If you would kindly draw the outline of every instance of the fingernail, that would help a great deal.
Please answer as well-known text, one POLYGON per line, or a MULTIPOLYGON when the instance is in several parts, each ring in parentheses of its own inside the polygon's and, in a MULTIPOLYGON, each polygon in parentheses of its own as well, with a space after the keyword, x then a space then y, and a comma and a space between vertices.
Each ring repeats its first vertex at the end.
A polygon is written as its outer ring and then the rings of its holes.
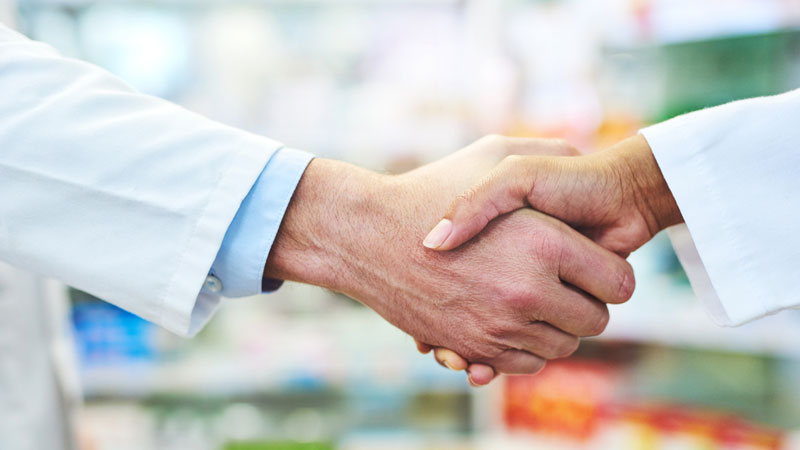
POLYGON ((449 236, 451 234, 453 226, 451 221, 447 219, 442 219, 428 234, 423 242, 424 246, 431 249, 435 249, 441 246, 449 236))
POLYGON ((449 362, 450 361, 444 360, 443 363, 448 369, 453 370, 455 371, 456 369, 451 366, 449 362))

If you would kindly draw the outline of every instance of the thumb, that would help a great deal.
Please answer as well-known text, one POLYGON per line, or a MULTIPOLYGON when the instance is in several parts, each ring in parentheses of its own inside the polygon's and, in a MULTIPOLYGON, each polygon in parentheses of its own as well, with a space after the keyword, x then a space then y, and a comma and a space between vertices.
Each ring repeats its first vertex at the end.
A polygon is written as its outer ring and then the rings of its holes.
POLYGON ((453 201, 444 217, 429 233, 423 242, 424 246, 435 250, 444 251, 456 248, 476 235, 492 220, 500 215, 528 206, 528 195, 531 191, 536 178, 539 156, 523 156, 513 155, 506 158, 476 185, 461 194, 453 201))

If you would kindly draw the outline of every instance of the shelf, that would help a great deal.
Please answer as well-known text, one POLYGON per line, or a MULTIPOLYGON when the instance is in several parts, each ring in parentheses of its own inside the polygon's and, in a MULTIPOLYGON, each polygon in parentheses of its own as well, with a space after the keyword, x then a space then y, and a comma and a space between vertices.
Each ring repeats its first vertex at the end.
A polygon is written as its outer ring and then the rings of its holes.
MULTIPOLYGON (((208 336, 201 335, 193 341, 172 360, 162 357, 154 361, 128 362, 84 367, 81 375, 86 396, 92 397, 115 396, 138 398, 161 394, 220 396, 248 396, 280 391, 316 391, 385 390, 413 392, 467 392, 469 387, 464 374, 446 370, 434 363, 432 356, 418 354, 411 338, 381 319, 368 309, 347 307, 327 313, 289 319, 277 313, 261 312, 264 316, 260 317, 248 310, 244 300, 219 313, 208 336), (256 329, 248 320, 257 322, 256 329), (238 327, 238 335, 230 329, 238 327)), ((317 290, 320 296, 332 296, 328 292, 317 290)))
MULTIPOLYGON (((287 342, 295 341, 296 350, 280 350, 299 356, 309 344, 302 342, 302 334, 318 321, 320 329, 328 327, 323 333, 332 333, 331 346, 349 347, 344 338, 329 327, 359 329, 366 335, 374 337, 361 354, 344 350, 325 362, 312 355, 313 362, 306 364, 302 357, 269 358, 269 349, 249 353, 245 351, 197 351, 181 359, 85 369, 82 375, 87 396, 111 395, 137 398, 164 393, 193 394, 201 393, 208 396, 243 396, 268 392, 292 390, 315 391, 361 389, 387 389, 411 392, 438 391, 467 392, 469 388, 462 374, 445 370, 433 363, 431 355, 418 355, 410 339, 367 310, 346 313, 348 317, 326 316, 324 325, 323 318, 307 319, 303 326, 285 332, 287 342)), ((668 299, 643 298, 644 294, 635 296, 628 304, 611 307, 611 320, 605 333, 593 340, 616 341, 800 359, 800 311, 789 311, 737 328, 726 328, 715 325, 687 288, 662 292, 668 299)))

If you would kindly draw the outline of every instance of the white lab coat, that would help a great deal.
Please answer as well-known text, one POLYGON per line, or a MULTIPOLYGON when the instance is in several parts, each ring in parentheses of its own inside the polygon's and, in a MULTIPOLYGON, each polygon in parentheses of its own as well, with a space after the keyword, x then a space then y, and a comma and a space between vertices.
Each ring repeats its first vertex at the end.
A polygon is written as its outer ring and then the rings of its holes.
POLYGON ((721 325, 737 325, 799 305, 798 283, 800 279, 800 143, 800 89, 782 95, 745 100, 684 115, 641 131, 652 150, 685 220, 685 224, 669 230, 674 246, 696 293, 704 302, 713 319, 721 325))
POLYGON ((219 124, 165 101, 138 93, 113 76, 96 66, 62 57, 45 44, 33 42, 0 24, 0 260, 17 267, 0 266, 0 342, 0 450, 52 450, 72 448, 68 412, 76 391, 70 369, 58 370, 65 359, 56 335, 64 319, 52 320, 53 304, 60 297, 44 294, 42 280, 19 269, 53 277, 106 300, 181 335, 192 335, 212 315, 220 297, 202 287, 231 220, 270 157, 282 146, 276 142, 219 124))
POLYGON ((200 329, 220 300, 212 291, 201 290, 232 219, 270 157, 282 146, 276 142, 214 122, 161 99, 137 93, 119 79, 91 64, 63 57, 44 44, 33 42, 10 30, 0 27, 0 230, 0 260, 43 275, 54 277, 184 336, 200 329))
MULTIPOLYGON (((47 280, 0 262, 0 448, 11 450, 67 450, 75 447, 73 417, 77 414, 81 399, 73 341, 68 319, 68 305, 64 286, 52 280, 47 280)), ((12 21, 11 3, 0 3, 0 23, 12 21)))
POLYGON ((74 443, 72 421, 80 401, 80 392, 68 319, 64 286, 0 263, 0 448, 6 450, 45 450, 72 449, 74 443))

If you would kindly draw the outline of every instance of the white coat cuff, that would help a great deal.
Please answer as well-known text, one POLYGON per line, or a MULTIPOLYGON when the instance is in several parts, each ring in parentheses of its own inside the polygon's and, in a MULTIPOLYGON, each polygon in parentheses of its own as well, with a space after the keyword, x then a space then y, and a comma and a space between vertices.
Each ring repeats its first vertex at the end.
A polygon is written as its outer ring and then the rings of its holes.
POLYGON ((695 293, 703 303, 709 315, 716 324, 723 326, 729 326, 733 323, 715 290, 689 231, 685 223, 668 228, 667 232, 677 256, 688 277, 695 293))
POLYGON ((764 316, 771 312, 766 308, 762 293, 753 288, 759 285, 750 279, 754 271, 748 269, 751 261, 748 257, 746 245, 742 240, 736 214, 727 207, 732 203, 723 197, 714 164, 706 159, 706 151, 717 145, 724 145, 724 133, 746 118, 736 103, 680 116, 639 131, 649 143, 657 162, 683 216, 688 233, 672 232, 673 243, 694 290, 706 306, 713 320, 719 325, 730 326, 739 325, 764 316))
POLYGON ((248 134, 242 140, 231 145, 237 150, 231 154, 230 162, 224 171, 202 214, 196 223, 178 267, 173 274, 165 296, 157 323, 178 334, 185 336, 193 336, 205 325, 220 303, 220 295, 202 288, 208 275, 209 265, 219 250, 224 236, 241 204, 270 158, 280 145, 268 139, 248 134))

